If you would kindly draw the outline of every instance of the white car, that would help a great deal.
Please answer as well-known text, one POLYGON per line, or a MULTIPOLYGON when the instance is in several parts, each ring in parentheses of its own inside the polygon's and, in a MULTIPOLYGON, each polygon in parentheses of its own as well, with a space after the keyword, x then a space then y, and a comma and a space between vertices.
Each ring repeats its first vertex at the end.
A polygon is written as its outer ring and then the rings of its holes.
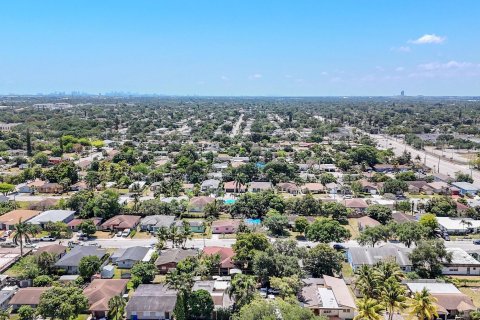
POLYGON ((38 248, 38 245, 30 242, 31 243, 27 243, 23 246, 26 248, 31 248, 35 249, 38 248))
POLYGON ((130 235, 131 230, 129 229, 125 229, 122 233, 122 237, 128 237, 129 233, 130 235))

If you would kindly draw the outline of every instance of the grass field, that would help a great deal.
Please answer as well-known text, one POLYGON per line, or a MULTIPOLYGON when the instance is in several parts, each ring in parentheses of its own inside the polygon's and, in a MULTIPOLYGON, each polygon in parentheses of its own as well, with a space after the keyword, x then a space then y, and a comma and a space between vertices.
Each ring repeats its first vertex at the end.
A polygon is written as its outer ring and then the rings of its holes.
POLYGON ((354 239, 358 237, 360 233, 359 233, 357 220, 353 218, 349 218, 351 219, 348 219, 348 225, 345 227, 350 231, 352 239, 354 239))

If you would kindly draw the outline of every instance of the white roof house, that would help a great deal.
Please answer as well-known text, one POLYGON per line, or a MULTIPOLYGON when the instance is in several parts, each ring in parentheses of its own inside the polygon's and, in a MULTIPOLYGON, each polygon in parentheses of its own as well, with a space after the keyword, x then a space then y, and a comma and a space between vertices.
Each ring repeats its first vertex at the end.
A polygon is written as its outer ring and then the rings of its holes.
POLYGON ((406 285, 411 292, 419 292, 423 290, 425 288, 432 294, 456 294, 461 293, 454 285, 450 283, 432 282, 407 282, 406 285))
POLYGON ((437 221, 442 229, 450 233, 465 233, 469 230, 474 230, 480 229, 480 220, 476 220, 469 218, 462 218, 440 217, 436 217, 437 221))
POLYGON ((74 217, 75 211, 67 210, 49 210, 41 213, 33 218, 29 220, 30 223, 38 225, 43 225, 48 223, 49 222, 63 222, 67 223, 71 221, 74 217))

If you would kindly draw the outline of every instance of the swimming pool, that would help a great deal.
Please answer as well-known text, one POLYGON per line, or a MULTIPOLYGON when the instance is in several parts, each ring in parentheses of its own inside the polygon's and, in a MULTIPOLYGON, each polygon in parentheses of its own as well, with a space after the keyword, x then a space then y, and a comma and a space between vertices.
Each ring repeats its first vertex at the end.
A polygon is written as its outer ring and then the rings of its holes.
POLYGON ((225 204, 230 205, 235 203, 236 201, 236 199, 225 199, 224 202, 225 204))
POLYGON ((260 225, 261 223, 261 219, 257 219, 249 218, 247 219, 245 219, 245 223, 247 224, 256 225, 260 225))

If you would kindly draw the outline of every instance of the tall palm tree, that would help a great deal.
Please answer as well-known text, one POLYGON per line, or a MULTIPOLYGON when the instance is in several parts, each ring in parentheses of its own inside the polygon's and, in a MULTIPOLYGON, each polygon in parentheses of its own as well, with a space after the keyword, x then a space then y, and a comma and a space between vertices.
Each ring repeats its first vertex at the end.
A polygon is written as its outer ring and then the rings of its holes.
POLYGON ((384 304, 388 315, 388 320, 393 320, 393 315, 396 311, 400 311, 404 310, 407 306, 406 302, 406 295, 405 288, 400 285, 400 283, 393 278, 391 278, 385 282, 382 288, 381 295, 384 304))
POLYGON ((423 290, 419 292, 415 292, 415 293, 411 300, 409 304, 410 310, 410 315, 415 317, 419 320, 430 320, 438 317, 437 307, 435 303, 437 302, 436 298, 432 296, 426 288, 423 288, 423 290))
POLYGON ((356 275, 355 287, 359 292, 364 297, 376 298, 378 295, 378 291, 379 287, 378 282, 378 275, 373 267, 367 265, 363 265, 357 270, 356 275))
POLYGON ((22 221, 21 217, 18 223, 14 225, 14 229, 15 229, 13 237, 13 243, 14 243, 20 246, 21 256, 23 256, 23 249, 24 241, 29 244, 30 240, 31 228, 29 223, 23 222, 22 221))
POLYGON ((392 278, 398 282, 405 278, 405 274, 403 273, 398 265, 395 261, 391 260, 385 260, 387 261, 383 261, 376 264, 375 268, 377 272, 379 283, 385 283, 388 279, 392 278))
POLYGON ((244 173, 240 173, 236 175, 234 179, 235 183, 235 193, 239 193, 241 189, 242 186, 246 184, 248 178, 247 177, 244 173))
POLYGON ((161 247, 166 244, 168 239, 169 239, 169 235, 170 231, 169 228, 165 227, 166 226, 162 226, 157 229, 156 235, 158 242, 158 246, 161 247))
POLYGON ((209 225, 208 221, 203 221, 202 224, 203 231, 202 234, 204 247, 206 246, 205 237, 206 239, 208 227, 209 225))
POLYGON ((113 320, 122 319, 123 317, 124 309, 126 304, 125 300, 123 297, 119 296, 114 296, 109 300, 108 305, 109 310, 108 315, 109 319, 115 319, 113 320))
POLYGON ((256 282, 255 277, 241 274, 237 274, 233 279, 228 289, 228 293, 230 298, 235 297, 235 305, 237 309, 238 309, 247 304, 252 300, 256 289, 256 282))
POLYGON ((358 313, 354 318, 354 320, 383 320, 382 312, 384 308, 377 300, 370 298, 365 297, 357 301, 357 309, 358 313))

